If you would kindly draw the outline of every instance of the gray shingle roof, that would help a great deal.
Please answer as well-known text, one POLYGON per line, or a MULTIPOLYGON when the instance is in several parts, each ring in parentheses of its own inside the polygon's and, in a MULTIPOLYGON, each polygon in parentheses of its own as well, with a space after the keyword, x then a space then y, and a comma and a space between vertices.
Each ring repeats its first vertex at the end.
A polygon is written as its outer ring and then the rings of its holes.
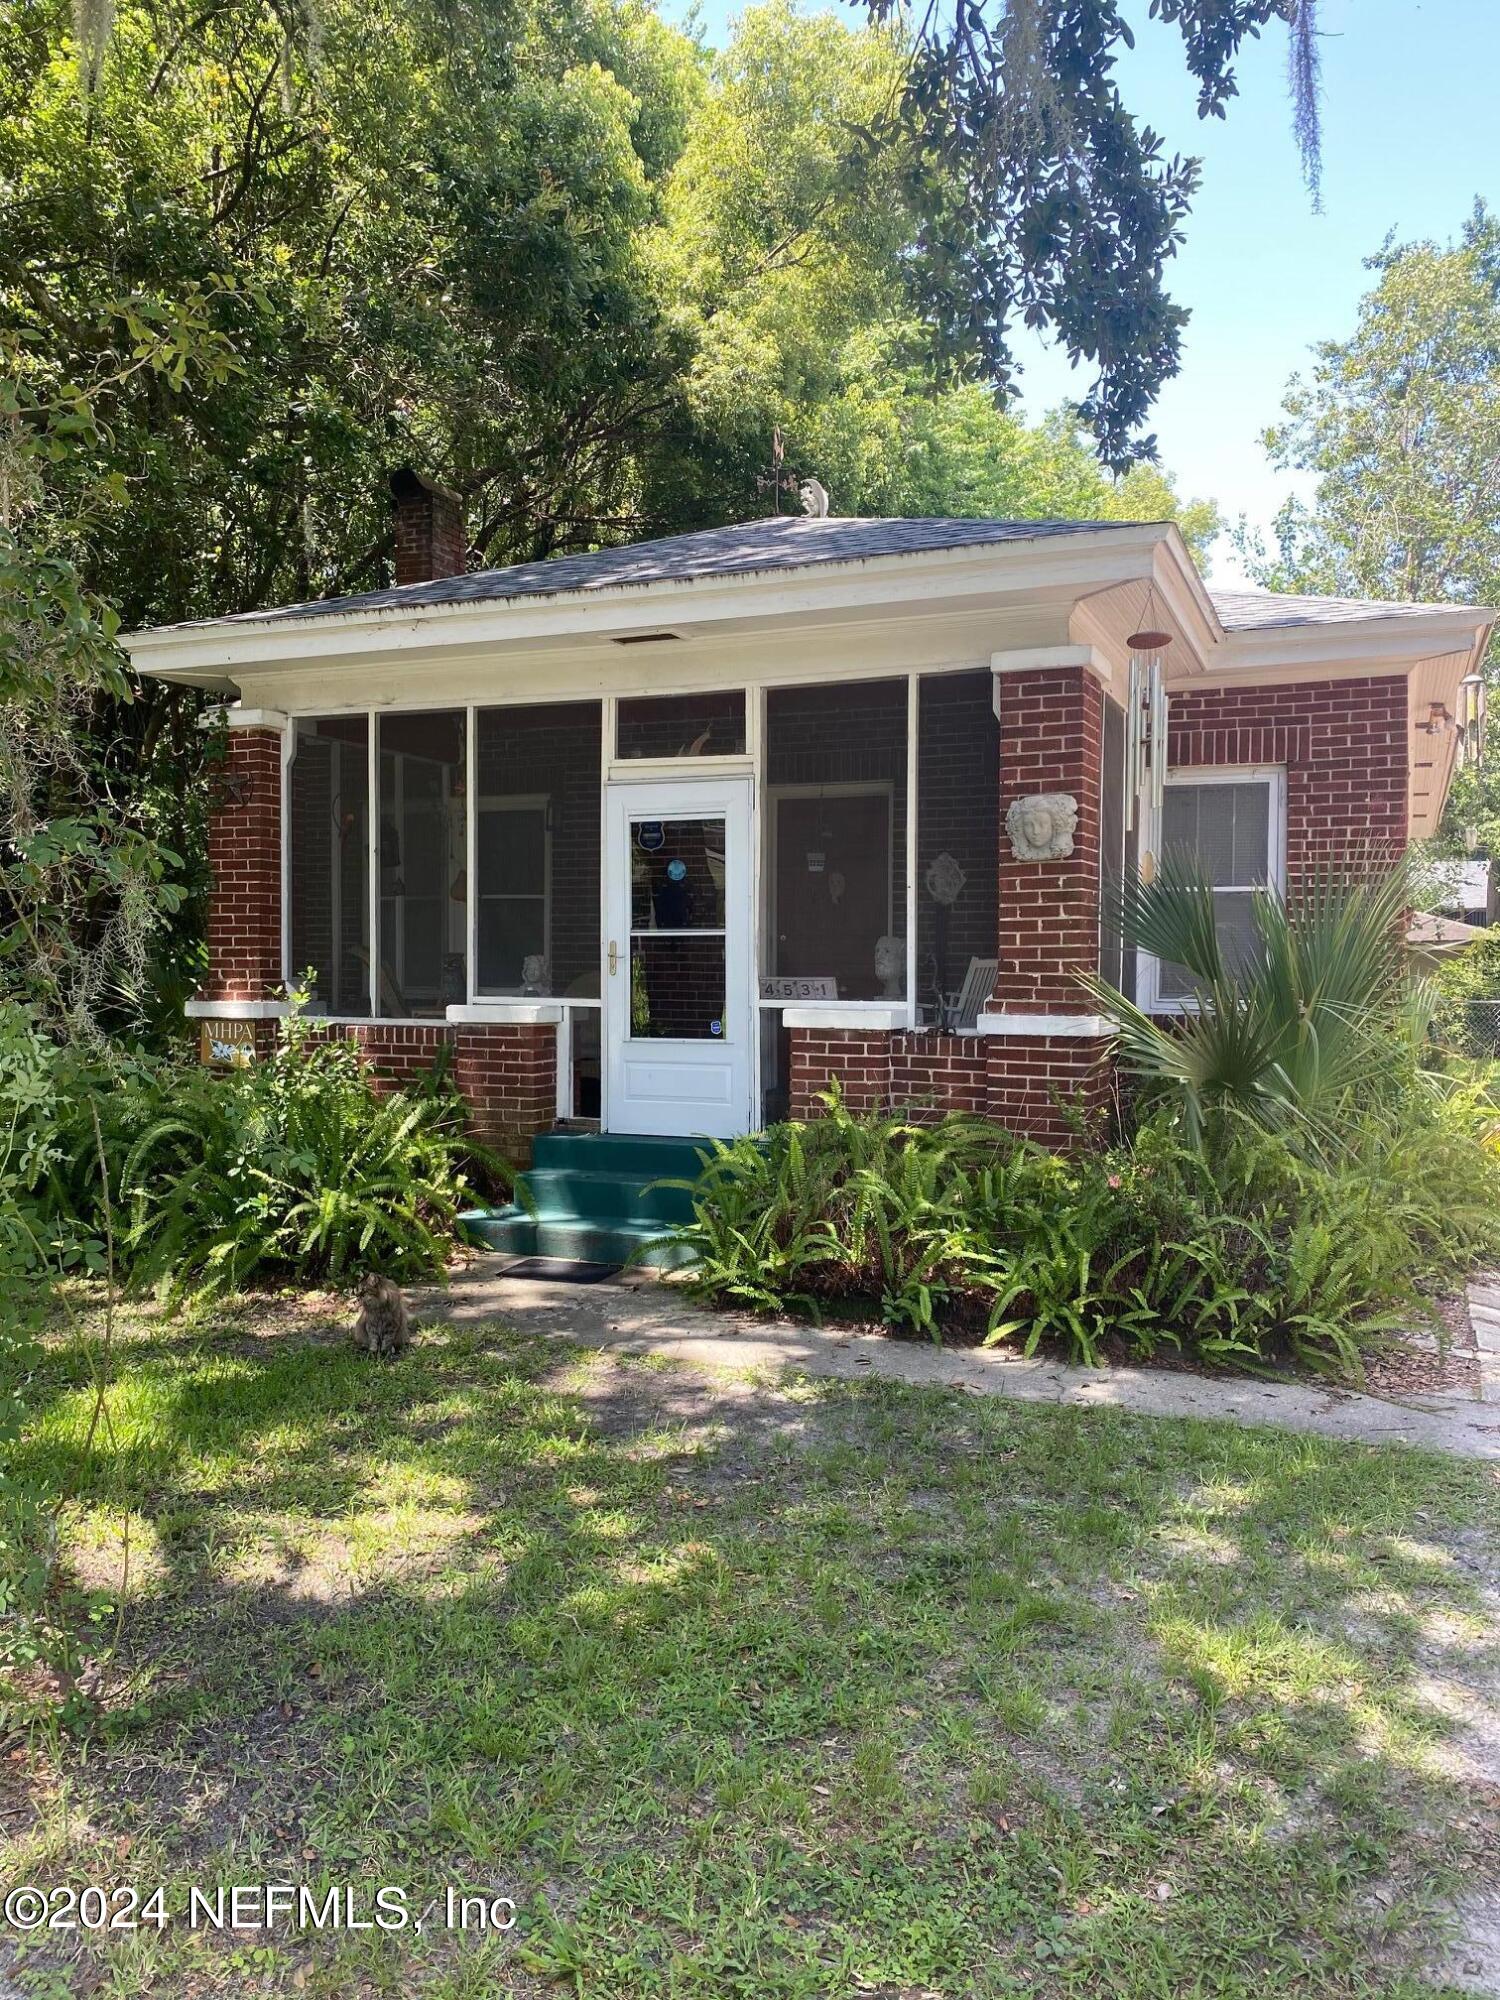
POLYGON ((1459 610, 1460 606, 1413 602, 1370 600, 1210 589, 1209 594, 1226 632, 1340 623, 1376 618, 1407 618, 1432 612, 1459 610))
POLYGON ((979 519, 815 518, 777 517, 404 586, 238 614, 205 624, 245 623, 494 601, 759 572, 1097 532, 1142 524, 1073 520, 999 521, 979 519))
MULTIPOLYGON (((298 619, 491 602, 804 568, 811 566, 1048 539, 1158 524, 1072 520, 997 520, 954 518, 813 518, 781 516, 408 585, 189 622, 204 626, 274 623, 298 619)), ((1209 592, 1225 630, 1238 631, 1335 623, 1368 618, 1401 618, 1454 607, 1217 590, 1209 592)))

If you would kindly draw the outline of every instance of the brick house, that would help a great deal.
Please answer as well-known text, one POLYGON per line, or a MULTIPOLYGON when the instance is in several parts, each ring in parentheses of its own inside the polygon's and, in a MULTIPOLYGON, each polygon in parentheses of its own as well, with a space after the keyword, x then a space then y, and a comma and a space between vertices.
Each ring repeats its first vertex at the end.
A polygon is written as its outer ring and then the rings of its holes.
POLYGON ((306 972, 328 1032, 356 1037, 385 1074, 411 1076, 445 1044, 479 1130, 519 1152, 555 1124, 626 1134, 729 1135, 816 1110, 817 1093, 838 1077, 849 1102, 965 1107, 1040 1137, 1060 1137, 1068 1100, 1097 1101, 1108 1084, 1110 1025, 1081 994, 1075 975, 1097 969, 1162 1011, 1192 1004, 1181 969, 1133 960, 1100 920, 1106 878, 1174 846, 1194 849, 1215 880, 1225 924, 1244 925, 1257 884, 1286 889, 1328 856, 1389 853, 1435 828, 1468 715, 1490 619, 1472 609, 1211 591, 1173 524, 778 518, 493 571, 465 572, 463 523, 451 495, 406 472, 393 479, 398 577, 392 589, 138 633, 126 642, 139 670, 224 693, 229 746, 213 831, 209 974, 191 1014, 269 1024, 285 1007, 284 982, 306 972))

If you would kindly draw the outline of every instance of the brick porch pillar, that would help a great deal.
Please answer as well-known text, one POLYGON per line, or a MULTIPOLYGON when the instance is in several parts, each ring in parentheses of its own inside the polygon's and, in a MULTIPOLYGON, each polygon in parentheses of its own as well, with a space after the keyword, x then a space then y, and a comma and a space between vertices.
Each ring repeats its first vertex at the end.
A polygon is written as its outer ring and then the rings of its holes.
POLYGON ((1097 972, 1100 962, 1101 868, 1100 818, 1104 692, 1090 664, 996 672, 1002 819, 998 868, 999 966, 992 998, 979 1023, 986 1037, 986 1112, 999 1123, 1048 1143, 1065 1143, 1074 1133, 1068 1107, 1097 1113, 1108 1093, 1110 1032, 1076 982, 1079 972, 1097 972), (1015 799, 1039 793, 1067 793, 1078 806, 1071 856, 1047 861, 1019 860, 1003 822, 1015 799))
POLYGON ((212 880, 207 923, 208 970, 191 1011, 249 1018, 269 1010, 281 983, 281 798, 283 733, 287 718, 278 711, 231 708, 223 713, 229 731, 224 758, 216 773, 208 837, 208 857, 212 880))
POLYGON ((528 1162, 534 1137, 555 1125, 557 1106, 557 1025, 555 1021, 482 1021, 473 1019, 473 1009, 450 1009, 454 1041, 454 1083, 468 1107, 475 1135, 516 1165, 528 1162))

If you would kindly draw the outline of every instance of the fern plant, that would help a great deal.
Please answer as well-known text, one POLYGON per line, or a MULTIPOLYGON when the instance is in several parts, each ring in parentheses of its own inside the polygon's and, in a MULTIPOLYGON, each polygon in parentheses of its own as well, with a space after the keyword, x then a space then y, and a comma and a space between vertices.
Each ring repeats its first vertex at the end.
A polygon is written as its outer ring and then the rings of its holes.
MULTIPOLYGON (((480 1185, 505 1185, 511 1177, 503 1163, 465 1136, 460 1099, 440 1080, 428 1089, 382 1093, 354 1044, 315 1037, 294 1016, 269 1060, 221 1075, 179 1064, 134 1064, 117 1073, 106 1096, 93 1076, 79 1082, 100 1106, 113 1197, 124 1220, 119 1249, 131 1282, 179 1298, 189 1293, 232 1289, 262 1277, 338 1282, 357 1269, 372 1268, 403 1279, 441 1272, 453 1248, 453 1222, 480 1185)), ((99 1194, 86 1167, 57 1197, 85 1209, 99 1194)), ((70 1114, 80 1133, 91 1115, 81 1093, 70 1114)))

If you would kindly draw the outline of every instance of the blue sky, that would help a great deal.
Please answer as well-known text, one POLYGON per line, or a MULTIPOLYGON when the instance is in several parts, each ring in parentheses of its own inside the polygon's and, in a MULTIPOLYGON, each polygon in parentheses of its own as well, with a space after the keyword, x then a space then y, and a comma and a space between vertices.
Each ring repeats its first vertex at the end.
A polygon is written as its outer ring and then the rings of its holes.
MULTIPOLYGON (((1478 193, 1500 207, 1500 142, 1493 85, 1500 48, 1500 0, 1323 0, 1324 210, 1312 213, 1292 140, 1285 82, 1285 30, 1273 23, 1238 65, 1240 93, 1225 122, 1199 122, 1176 31, 1146 19, 1144 3, 1132 8, 1138 47, 1120 60, 1121 84, 1131 108, 1163 135, 1167 149, 1203 158, 1203 185, 1168 287, 1191 312, 1181 373, 1164 391, 1153 418, 1163 460, 1186 493, 1213 496, 1227 516, 1266 525, 1293 484, 1267 465, 1258 434, 1278 416, 1283 387, 1317 340, 1347 335, 1370 277, 1362 263, 1392 229, 1403 239, 1455 236, 1478 193)), ((1081 388, 1062 355, 1021 337, 1027 412, 1036 413, 1081 388)), ((708 40, 720 43, 741 5, 705 0, 697 11, 708 40)), ((1215 579, 1232 582, 1238 571, 1226 540, 1214 553, 1215 579)), ((664 14, 682 20, 687 0, 660 0, 664 14)))

